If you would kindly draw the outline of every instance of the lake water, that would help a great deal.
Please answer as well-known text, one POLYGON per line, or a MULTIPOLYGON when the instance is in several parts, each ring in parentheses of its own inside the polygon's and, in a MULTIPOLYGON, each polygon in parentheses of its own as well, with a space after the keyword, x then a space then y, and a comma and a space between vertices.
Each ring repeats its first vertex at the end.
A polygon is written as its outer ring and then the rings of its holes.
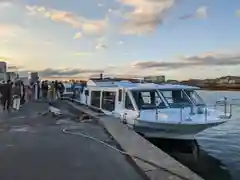
MULTIPOLYGON (((239 180, 240 178, 240 100, 234 101, 239 105, 233 106, 233 118, 226 123, 210 129, 204 131, 197 136, 197 141, 200 148, 200 154, 197 160, 194 160, 193 155, 185 153, 170 153, 172 156, 191 169, 203 177, 207 180, 239 180)), ((240 92, 212 91, 199 91, 199 93, 206 103, 212 105, 218 100, 223 97, 227 97, 230 99, 240 99, 240 92)))
MULTIPOLYGON (((238 100, 235 103, 239 105, 233 106, 233 116, 231 120, 224 124, 205 131, 200 134, 199 135, 197 140, 201 148, 205 151, 212 157, 219 161, 221 163, 219 167, 222 169, 223 173, 225 169, 229 171, 231 178, 228 178, 226 175, 218 176, 218 180, 222 179, 227 180, 227 179, 240 180, 240 101, 238 100)), ((201 91, 200 94, 208 104, 212 104, 222 97, 227 96, 229 99, 240 99, 240 92, 212 91, 201 91)), ((217 172, 217 168, 215 173, 213 172, 213 176, 217 172)), ((219 175, 221 174, 219 169, 219 175)))

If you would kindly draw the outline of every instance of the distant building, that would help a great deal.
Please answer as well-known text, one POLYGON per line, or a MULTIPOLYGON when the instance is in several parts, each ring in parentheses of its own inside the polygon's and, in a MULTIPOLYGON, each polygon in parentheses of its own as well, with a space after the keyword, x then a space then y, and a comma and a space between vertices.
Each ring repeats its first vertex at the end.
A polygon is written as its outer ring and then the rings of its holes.
POLYGON ((220 84, 240 84, 240 77, 236 76, 224 76, 226 77, 221 77, 217 79, 217 83, 220 84))
POLYGON ((6 73, 7 69, 7 63, 3 61, 0 61, 0 73, 6 73))
POLYGON ((150 76, 144 77, 144 81, 156 83, 161 83, 165 82, 165 76, 161 75, 162 76, 150 76))
POLYGON ((6 77, 7 63, 3 61, 0 61, 0 81, 6 81, 6 77))
POLYGON ((204 81, 203 79, 203 84, 208 85, 213 85, 217 83, 217 80, 215 79, 205 79, 204 81))
POLYGON ((190 80, 181 81, 182 84, 193 86, 200 86, 204 85, 204 80, 196 79, 188 79, 190 80))

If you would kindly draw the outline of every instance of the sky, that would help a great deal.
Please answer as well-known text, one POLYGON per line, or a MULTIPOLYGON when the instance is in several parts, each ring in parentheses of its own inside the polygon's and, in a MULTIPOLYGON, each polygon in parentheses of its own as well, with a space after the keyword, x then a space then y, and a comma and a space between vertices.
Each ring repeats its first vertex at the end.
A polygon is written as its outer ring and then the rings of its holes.
POLYGON ((9 71, 19 71, 20 75, 25 75, 30 71, 38 71, 42 77, 63 78, 85 78, 97 76, 102 72, 105 76, 124 77, 140 77, 152 75, 165 75, 167 79, 203 79, 229 75, 240 76, 240 0, 223 1, 217 0, 112 0, 91 0, 85 1, 73 0, 69 1, 63 0, 0 0, 0 61, 7 61, 9 71))

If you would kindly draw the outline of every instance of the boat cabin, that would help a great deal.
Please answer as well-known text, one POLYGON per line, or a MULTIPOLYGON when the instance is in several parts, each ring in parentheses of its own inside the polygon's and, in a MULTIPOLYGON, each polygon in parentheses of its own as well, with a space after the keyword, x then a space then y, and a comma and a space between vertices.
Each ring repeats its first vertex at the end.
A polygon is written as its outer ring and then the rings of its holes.
POLYGON ((149 111, 153 111, 174 108, 183 108, 195 106, 200 105, 204 105, 204 103, 200 96, 196 93, 197 87, 194 87, 182 85, 158 85, 151 83, 139 84, 141 83, 132 83, 128 81, 121 81, 89 80, 84 88, 80 97, 81 103, 86 104, 91 107, 97 109, 102 110, 106 114, 114 114, 114 115, 125 119, 132 122, 127 123, 134 123, 133 121, 144 116, 143 112, 149 111))
POLYGON ((131 98, 132 98, 129 94, 127 89, 128 87, 137 86, 127 81, 115 81, 117 82, 111 81, 113 82, 105 81, 93 81, 91 80, 87 82, 87 89, 84 90, 89 92, 88 93, 87 104, 88 105, 95 108, 100 109, 107 113, 108 112, 113 112, 118 111, 126 107, 130 108, 129 105, 134 111, 134 105, 132 102, 131 98))

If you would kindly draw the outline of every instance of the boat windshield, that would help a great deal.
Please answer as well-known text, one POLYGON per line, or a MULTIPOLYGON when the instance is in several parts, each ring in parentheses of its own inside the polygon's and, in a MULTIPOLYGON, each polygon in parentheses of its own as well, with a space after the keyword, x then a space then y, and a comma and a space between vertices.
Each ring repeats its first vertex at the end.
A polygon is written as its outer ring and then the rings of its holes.
POLYGON ((150 90, 132 90, 131 92, 138 108, 140 110, 154 109, 159 108, 166 108, 166 107, 163 101, 160 96, 158 91, 156 89, 152 89, 150 90))
POLYGON ((190 89, 187 89, 183 90, 188 96, 196 106, 205 106, 206 105, 204 101, 203 100, 195 90, 190 89))
POLYGON ((187 90, 178 89, 174 90, 176 89, 172 90, 159 90, 171 108, 191 107, 194 105, 201 106, 199 105, 204 105, 204 103, 200 96, 197 93, 197 92, 191 89, 187 90))

